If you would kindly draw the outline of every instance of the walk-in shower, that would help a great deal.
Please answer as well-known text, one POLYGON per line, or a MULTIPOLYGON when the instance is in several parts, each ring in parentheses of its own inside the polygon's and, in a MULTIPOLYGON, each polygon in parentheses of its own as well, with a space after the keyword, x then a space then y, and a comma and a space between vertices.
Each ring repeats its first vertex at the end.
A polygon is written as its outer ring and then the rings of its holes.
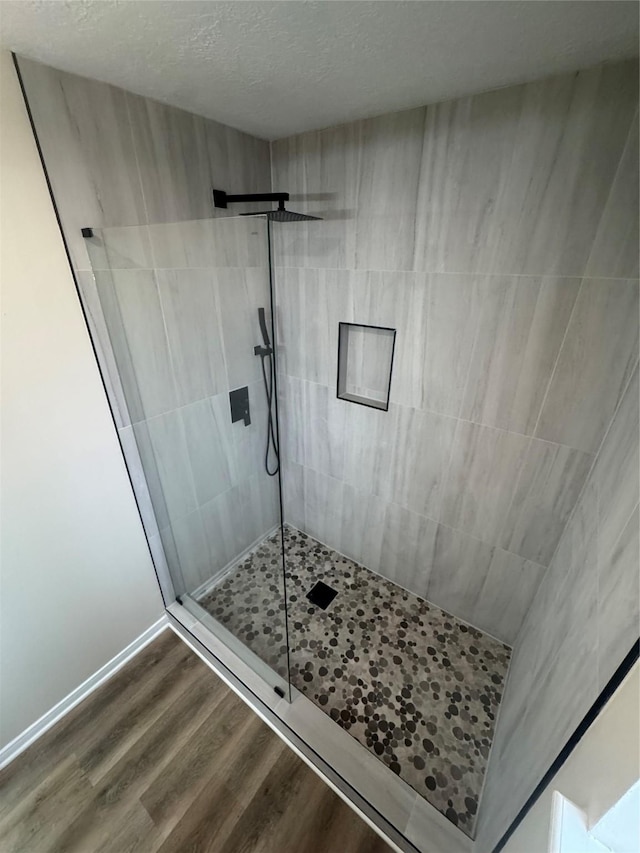
MULTIPOLYGON (((389 443, 398 427, 388 401, 396 332, 357 314, 361 296, 354 292, 352 304, 326 302, 323 331, 336 347, 308 348, 305 355, 312 370, 316 359, 328 358, 339 385, 330 397, 314 382, 300 390, 294 360, 301 330, 286 322, 292 299, 273 264, 272 220, 281 228, 315 227, 314 217, 279 210, 272 213, 120 229, 84 229, 102 311, 131 425, 120 433, 130 455, 139 459, 138 495, 156 562, 166 565, 172 592, 187 611, 233 649, 282 695, 298 690, 467 834, 472 832, 511 648, 392 581, 355 541, 358 528, 373 540, 383 530, 361 513, 357 488, 347 496, 338 479, 322 477, 323 464, 304 431, 309 424, 337 429, 331 441, 340 441, 339 419, 350 430, 357 420, 363 435, 387 428, 389 443), (346 366, 338 370, 338 332, 348 322, 351 333, 346 366), (337 538, 322 503, 333 503, 343 534, 337 538), (278 424, 278 402, 285 412, 278 424)), ((255 201, 257 196, 230 196, 226 203, 255 201)), ((374 459, 362 457, 362 472, 365 476, 374 459)), ((288 194, 268 194, 283 207, 288 194)), ((407 343, 401 328, 397 333, 400 352, 407 343)))

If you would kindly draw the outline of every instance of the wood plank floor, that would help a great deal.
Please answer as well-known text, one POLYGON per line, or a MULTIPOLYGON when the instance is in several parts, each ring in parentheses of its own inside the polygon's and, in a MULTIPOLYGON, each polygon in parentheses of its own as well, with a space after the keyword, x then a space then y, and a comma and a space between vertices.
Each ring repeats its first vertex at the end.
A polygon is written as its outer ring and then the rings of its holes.
POLYGON ((297 853, 388 853, 390 848, 233 693, 172 631, 168 630, 0 773, 0 853, 63 853, 146 853, 195 853, 200 850, 227 853, 274 853, 288 850, 297 853))

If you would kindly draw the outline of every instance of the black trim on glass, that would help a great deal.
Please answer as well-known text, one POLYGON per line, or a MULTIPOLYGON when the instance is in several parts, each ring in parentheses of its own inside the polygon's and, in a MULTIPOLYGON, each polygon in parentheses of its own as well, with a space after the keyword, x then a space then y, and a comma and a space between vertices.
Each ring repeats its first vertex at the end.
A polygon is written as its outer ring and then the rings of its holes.
MULTIPOLYGON (((396 338, 396 328, 349 322, 339 322, 339 329, 337 363, 336 397, 341 400, 376 409, 380 411, 388 411, 389 406, 396 338), (348 395, 345 390, 340 389, 344 381, 341 357, 343 350, 343 342, 346 338, 348 327, 353 327, 388 332, 393 334, 391 356, 389 366, 389 376, 385 402, 378 402, 371 399, 354 395, 348 395)), ((347 349, 345 344, 345 355, 347 349)), ((343 368, 346 370, 346 363, 343 368)))
MULTIPOLYGON (((271 221, 266 218, 267 234, 268 265, 269 281, 269 291, 271 314, 271 339, 273 346, 273 392, 277 446, 281 448, 278 396, 278 362, 275 314, 276 304, 273 251, 272 242, 271 221)), ((290 656, 289 615, 287 593, 287 568, 284 527, 284 510, 282 466, 279 455, 277 472, 280 521, 281 550, 283 582, 285 625, 285 633, 287 653, 287 671, 288 701, 291 702, 291 661, 290 656)))
POLYGON ((569 757, 591 725, 613 695, 640 656, 640 637, 618 667, 554 761, 497 844, 493 849, 493 853, 500 853, 504 848, 506 844, 540 796, 569 757))
MULTIPOLYGON (((105 379, 96 348, 91 334, 91 330, 70 252, 63 228, 61 219, 38 135, 20 70, 17 55, 12 51, 13 62, 44 176, 66 256, 92 350, 116 435, 140 520, 154 571, 165 607, 169 606, 173 601, 167 602, 153 555, 136 493, 134 488, 132 476, 129 469, 109 396, 105 379)), ((94 236, 91 228, 82 228, 83 237, 94 236), (84 233, 91 230, 91 236, 84 233)))

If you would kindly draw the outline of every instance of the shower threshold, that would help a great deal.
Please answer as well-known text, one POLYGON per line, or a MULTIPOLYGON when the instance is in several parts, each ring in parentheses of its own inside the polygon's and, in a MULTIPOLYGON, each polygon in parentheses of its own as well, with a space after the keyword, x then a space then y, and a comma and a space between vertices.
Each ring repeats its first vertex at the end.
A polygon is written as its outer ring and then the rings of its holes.
MULTIPOLYGON (((288 599, 291 684, 297 690, 466 835, 472 837, 480 794, 511 651, 509 647, 351 560, 291 526, 285 528, 288 599), (313 605, 305 595, 319 581, 337 590, 338 594, 325 610, 313 605)), ((261 576, 280 550, 279 533, 266 538, 214 587, 199 599, 198 604, 274 669, 282 665, 281 649, 274 641, 270 615, 279 602, 270 600, 261 576)))

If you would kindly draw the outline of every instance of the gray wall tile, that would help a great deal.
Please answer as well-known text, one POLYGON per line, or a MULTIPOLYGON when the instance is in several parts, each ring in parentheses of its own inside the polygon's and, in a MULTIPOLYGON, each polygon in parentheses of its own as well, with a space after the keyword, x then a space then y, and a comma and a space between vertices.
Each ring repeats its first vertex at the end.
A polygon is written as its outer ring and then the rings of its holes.
POLYGON ((391 580, 426 599, 438 525, 434 522, 395 504, 389 503, 386 507, 380 564, 380 573, 391 580))
POLYGON ((515 641, 533 599, 546 570, 543 566, 499 548, 494 548, 490 564, 477 598, 473 605, 471 621, 475 626, 493 634, 505 642, 512 645, 515 641))
POLYGON ((227 393, 196 402, 182 408, 179 413, 183 424, 187 450, 190 462, 198 505, 203 505, 231 487, 236 479, 235 464, 235 457, 228 398, 227 393))
POLYGON ((633 61, 591 69, 522 86, 522 105, 510 157, 510 172, 496 199, 494 246, 491 271, 527 274, 549 274, 579 276, 584 273, 597 229, 626 140, 637 102, 637 63, 633 61))
POLYGON ((638 359, 638 281, 584 279, 579 294, 535 433, 538 437, 575 447, 586 452, 595 453, 638 359))
POLYGON ((95 272, 95 279, 115 361, 117 365, 131 418, 136 422, 174 409, 176 405, 176 391, 159 295, 154 274, 149 270, 116 270, 95 272))
POLYGON ((595 277, 638 278, 640 249, 639 229, 639 163, 640 157, 638 141, 638 113, 632 120, 627 142, 598 229, 593 245, 586 270, 588 276, 595 277))
POLYGON ((482 286, 482 304, 461 412, 462 418, 529 435, 533 433, 580 284, 580 279, 539 278, 520 276, 493 276, 484 279, 482 286))
POLYGON ((609 553, 601 558, 598 565, 598 655, 597 659, 598 679, 598 689, 602 690, 611 676, 613 663, 622 661, 637 641, 640 631, 640 517, 637 506, 632 513, 619 538, 609 553))
POLYGON ((498 726, 491 754, 479 818, 476 843, 480 849, 492 849, 638 637, 640 623, 639 488, 638 373, 636 369, 608 430, 597 458, 517 636, 498 726))
MULTIPOLYGON (((80 297, 92 340, 94 344, 102 378, 104 382, 109 402, 116 424, 119 429, 131 423, 126 396, 123 387, 123 378, 114 354, 94 274, 88 271, 76 271, 80 297)), ((131 379, 131 368, 129 364, 123 370, 128 371, 131 379)), ((120 326, 120 340, 122 337, 120 326)))
POLYGON ((602 445, 593 473, 598 492, 598 516, 599 557, 602 561, 607 559, 640 497, 639 414, 640 410, 638 366, 634 373, 602 445))
POLYGON ((387 419, 392 439, 379 449, 382 468, 379 481, 379 494, 391 501, 422 515, 435 519, 440 517, 444 489, 457 423, 454 419, 433 413, 405 407, 393 407, 387 419))
POLYGON ((67 240, 75 268, 91 269, 81 231, 83 227, 137 225, 146 223, 143 194, 128 116, 125 92, 112 86, 65 73, 25 59, 19 59, 19 65, 67 240))
POLYGON ((176 555, 180 565, 180 576, 183 580, 185 592, 191 592, 211 578, 211 562, 209 548, 205 536, 200 511, 196 511, 172 522, 171 529, 176 555))
POLYGON ((475 607, 491 564, 494 548, 477 539, 443 525, 438 525, 432 558, 432 563, 426 597, 448 611, 473 624, 475 616, 475 607))
POLYGON ((526 452, 526 456, 500 536, 500 542, 504 548, 547 566, 553 555, 567 520, 577 500, 593 461, 593 456, 567 447, 531 439, 526 452))
MULTIPOLYGON (((189 461, 187 441, 179 411, 173 411, 134 425, 134 431, 143 466, 147 477, 154 510, 161 515, 165 506, 168 519, 171 523, 195 510, 198 506, 189 461)), ((167 525, 159 519, 161 529, 167 525)))
POLYGON ((214 215, 204 119, 198 116, 152 100, 127 93, 127 105, 140 172, 149 223, 166 222, 178 222, 182 220, 207 218, 214 215))
POLYGON ((525 462, 529 441, 525 436, 459 421, 457 427, 443 498, 440 520, 444 523, 490 543, 497 542, 520 471, 525 462))
POLYGON ((254 346, 263 343, 258 318, 258 307, 265 307, 268 329, 270 330, 270 313, 268 283, 268 274, 266 269, 220 269, 215 271, 215 288, 228 382, 228 388, 233 389, 261 380, 260 359, 254 355, 254 346))
POLYGON ((176 270, 158 269, 157 274, 158 287, 176 384, 177 403, 182 406, 220 393, 229 387, 224 357, 220 313, 216 301, 216 274, 211 270, 176 270))
POLYGON ((484 300, 484 279, 478 276, 439 274, 429 274, 428 279, 428 301, 425 313, 426 319, 426 340, 422 362, 422 390, 420 406, 425 409, 459 417, 472 356, 479 313, 484 300))
MULTIPOLYGON (((432 272, 488 272, 494 241, 496 197, 507 181, 523 97, 522 87, 510 88, 429 106, 426 115, 421 172, 417 200, 415 268, 432 272)), ((517 270, 502 269, 511 273, 517 270)))
MULTIPOLYGON (((440 575, 437 555, 420 568, 409 555, 405 567, 380 559, 380 571, 406 577, 421 592, 428 577, 442 577, 441 601, 455 602, 455 589, 477 591, 483 628, 512 640, 558 543, 599 444, 637 359, 637 283, 606 281, 614 276, 635 274, 635 166, 633 125, 637 107, 637 63, 633 60, 282 140, 272 143, 272 180, 290 191, 298 209, 326 217, 325 221, 278 229, 275 246, 280 367, 290 378, 280 384, 287 452, 300 465, 295 480, 313 483, 314 511, 321 511, 330 493, 337 502, 346 494, 331 482, 319 488, 314 472, 333 475, 386 511, 388 548, 405 512, 413 512, 494 555, 492 564, 468 557, 464 574, 440 575), (305 415, 304 386, 292 380, 314 381, 334 393, 337 326, 343 320, 397 328, 390 411, 385 414, 346 403, 336 429, 305 415), (447 418, 460 419, 452 446, 447 418), (602 279, 583 279, 588 268, 602 279)), ((300 520, 328 534, 338 529, 336 520, 323 526, 308 508, 290 507, 300 520)), ((376 562, 376 547, 366 557, 376 562)))

